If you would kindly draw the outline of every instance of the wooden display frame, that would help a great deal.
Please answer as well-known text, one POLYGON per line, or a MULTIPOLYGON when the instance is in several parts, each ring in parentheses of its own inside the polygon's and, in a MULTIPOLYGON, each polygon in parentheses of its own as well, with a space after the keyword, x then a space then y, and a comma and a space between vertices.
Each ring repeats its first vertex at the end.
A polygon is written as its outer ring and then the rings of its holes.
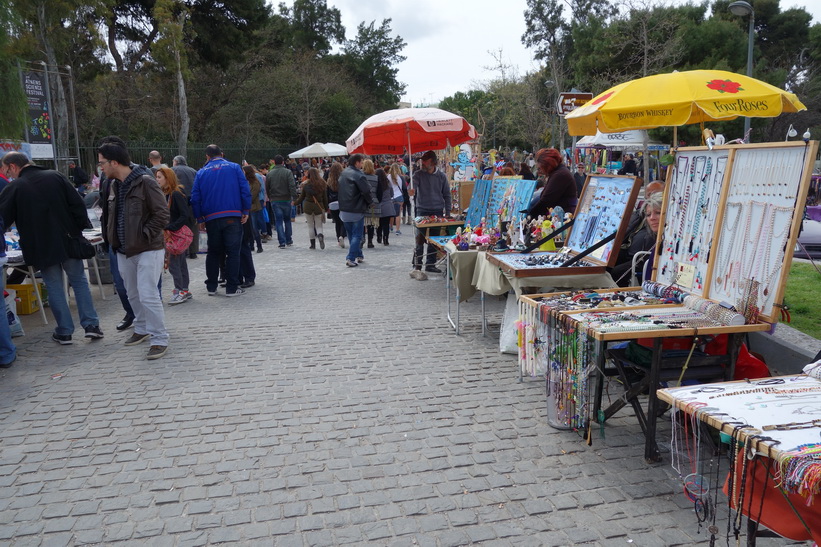
POLYGON ((818 141, 746 144, 717 147, 690 147, 677 150, 676 167, 669 171, 661 220, 656 249, 658 258, 655 262, 651 278, 658 283, 676 286, 689 293, 717 302, 726 302, 741 311, 743 300, 763 303, 758 314, 758 321, 776 323, 780 314, 774 309, 780 307, 811 179, 813 163, 818 151, 818 141), (682 159, 692 158, 689 177, 704 182, 703 171, 699 174, 696 160, 700 157, 719 157, 726 153, 726 168, 719 181, 714 177, 712 184, 718 184, 720 192, 711 229, 690 237, 688 244, 686 231, 681 242, 682 223, 676 216, 686 217, 679 204, 689 196, 695 205, 695 195, 699 194, 699 209, 694 210, 695 226, 686 227, 693 232, 699 232, 699 218, 708 217, 712 206, 705 205, 703 196, 712 191, 706 184, 698 186, 677 186, 687 174, 682 174, 679 168, 682 159), (778 209, 789 214, 789 223, 781 227, 767 226, 761 218, 757 241, 750 241, 748 227, 753 225, 756 205, 760 206, 762 215, 771 210, 773 220, 778 209), (716 289, 718 279, 727 282, 728 262, 730 271, 735 264, 739 281, 734 294, 716 289), (748 272, 747 285, 752 286, 757 270, 770 268, 769 280, 745 291, 741 286, 741 272, 748 272), (679 269, 664 269, 670 266, 668 256, 675 250, 677 243, 684 261, 674 263, 679 269), (748 248, 738 249, 739 237, 756 247, 747 257, 748 248), (771 162, 778 159, 792 164, 778 166, 771 162), (697 243, 695 236, 707 249, 693 248, 697 243), (737 212, 729 218, 733 225, 728 227, 728 210, 737 212), (682 268, 693 268, 685 275, 681 275, 682 268), (775 244, 769 240, 776 236, 781 238, 775 244), (732 260, 737 253, 742 253, 739 261, 732 260), (743 193, 746 186, 755 191, 743 193), (747 225, 742 225, 741 218, 747 218, 747 225))
MULTIPOLYGON (((513 277, 519 278, 549 276, 598 274, 605 273, 607 268, 612 268, 618 260, 618 251, 625 236, 641 185, 636 177, 613 175, 588 175, 575 214, 576 221, 566 234, 563 249, 556 252, 512 253, 508 252, 496 253, 489 251, 486 255, 486 259, 513 277), (598 180, 612 180, 615 179, 632 181, 618 224, 615 239, 602 249, 610 248, 605 261, 593 254, 585 256, 582 260, 595 265, 560 267, 528 268, 518 268, 504 259, 508 257, 515 258, 530 256, 561 255, 566 257, 562 261, 568 260, 585 251, 595 241, 591 242, 589 233, 580 246, 574 247, 574 237, 579 240, 579 234, 586 230, 595 231, 597 227, 596 223, 600 221, 599 216, 594 222, 589 216, 595 202, 605 196, 598 196, 599 192, 607 192, 609 187, 599 184, 598 180)), ((597 235, 596 241, 607 235, 609 229, 597 235)))

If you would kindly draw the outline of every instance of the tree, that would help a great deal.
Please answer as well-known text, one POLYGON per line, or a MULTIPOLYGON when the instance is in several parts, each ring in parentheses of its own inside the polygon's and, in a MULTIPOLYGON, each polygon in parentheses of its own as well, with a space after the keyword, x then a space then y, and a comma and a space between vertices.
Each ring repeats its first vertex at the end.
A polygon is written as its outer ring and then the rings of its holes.
POLYGON ((341 22, 341 12, 336 8, 328 8, 326 0, 295 0, 291 9, 284 3, 279 4, 280 14, 290 22, 291 28, 291 46, 297 50, 305 50, 314 52, 316 56, 322 57, 329 53, 333 44, 342 44, 345 40, 345 29, 341 22))
POLYGON ((4 97, 5 112, 3 117, 0 117, 0 137, 5 137, 19 139, 25 124, 27 112, 25 96, 21 88, 16 55, 11 51, 12 39, 9 30, 18 25, 19 21, 12 9, 10 0, 0 0, 0 96, 4 97))
MULTIPOLYGON (((526 32, 521 38, 524 45, 535 50, 534 57, 538 60, 543 60, 546 64, 548 77, 545 81, 545 85, 554 91, 554 96, 550 97, 552 103, 558 98, 558 94, 564 87, 570 71, 569 64, 566 60, 572 48, 572 38, 569 24, 563 19, 563 7, 558 0, 527 0, 528 8, 525 12, 526 32)), ((559 133, 557 141, 551 133, 551 145, 556 143, 560 146, 564 139, 564 125, 559 124, 559 133)))
POLYGON ((375 20, 366 26, 364 22, 358 25, 356 38, 345 42, 344 53, 347 62, 357 80, 366 83, 375 107, 380 110, 395 108, 405 88, 397 79, 398 69, 396 65, 407 59, 401 53, 407 43, 399 36, 391 37, 391 19, 384 19, 379 27, 375 29, 375 20))
POLYGON ((169 62, 164 64, 173 66, 177 88, 178 110, 180 125, 177 140, 177 145, 180 155, 186 156, 190 121, 185 83, 185 78, 188 71, 184 40, 184 31, 188 12, 174 0, 158 0, 154 10, 154 16, 159 24, 160 37, 154 47, 158 61, 162 62, 165 56, 170 57, 169 62))

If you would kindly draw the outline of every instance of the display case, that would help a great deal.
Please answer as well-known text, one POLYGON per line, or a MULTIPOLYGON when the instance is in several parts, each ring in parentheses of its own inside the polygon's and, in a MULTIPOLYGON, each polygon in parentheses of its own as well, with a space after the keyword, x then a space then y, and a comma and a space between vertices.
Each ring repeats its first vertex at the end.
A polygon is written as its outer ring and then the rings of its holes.
POLYGON ((516 252, 488 253, 485 258, 513 277, 526 277, 604 273, 608 267, 613 267, 618 259, 618 251, 625 235, 640 187, 640 181, 633 177, 598 175, 590 175, 587 180, 577 207, 574 222, 565 238, 564 246, 560 251, 524 253, 516 252), (600 246, 572 265, 564 264, 604 241, 600 246))

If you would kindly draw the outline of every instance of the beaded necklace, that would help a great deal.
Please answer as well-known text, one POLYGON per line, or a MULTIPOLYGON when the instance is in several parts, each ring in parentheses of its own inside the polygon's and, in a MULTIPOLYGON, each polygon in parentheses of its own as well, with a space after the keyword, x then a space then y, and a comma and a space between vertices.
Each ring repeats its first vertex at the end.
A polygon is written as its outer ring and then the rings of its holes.
POLYGON ((770 285, 776 275, 781 269, 783 265, 782 256, 783 258, 786 248, 786 237, 789 233, 791 225, 790 221, 793 211, 792 207, 785 207, 771 206, 771 211, 770 220, 773 233, 766 243, 768 243, 763 252, 764 256, 760 277, 763 285, 763 295, 766 296, 770 293, 770 285), (776 215, 780 212, 787 212, 790 218, 788 218, 780 232, 775 234, 776 215), (776 255, 774 267, 770 271, 770 261, 773 247, 778 250, 776 255))
POLYGON ((736 241, 740 224, 740 220, 744 210, 744 206, 740 203, 727 203, 728 211, 730 207, 737 211, 731 227, 727 229, 732 235, 727 239, 728 243, 726 247, 723 245, 725 238, 722 237, 722 244, 719 250, 719 257, 717 263, 717 272, 716 283, 722 285, 722 275, 726 281, 727 274, 726 269, 729 265, 732 254, 736 241))
POLYGON ((706 216, 706 207, 707 201, 705 200, 708 186, 707 180, 711 173, 712 169, 712 158, 707 158, 703 174, 701 178, 701 190, 698 201, 697 207, 694 207, 694 219, 688 251, 690 255, 690 262, 699 255, 699 248, 696 246, 695 253, 693 248, 696 236, 699 235, 699 229, 701 222, 702 216, 706 216))

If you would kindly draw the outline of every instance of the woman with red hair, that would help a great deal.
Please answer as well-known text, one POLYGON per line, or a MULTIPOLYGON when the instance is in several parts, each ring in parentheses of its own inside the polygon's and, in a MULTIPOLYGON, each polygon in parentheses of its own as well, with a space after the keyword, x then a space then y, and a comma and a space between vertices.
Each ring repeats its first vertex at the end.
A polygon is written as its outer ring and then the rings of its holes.
POLYGON ((540 149, 536 154, 535 159, 539 174, 546 176, 546 181, 538 202, 529 209, 528 214, 534 218, 541 215, 547 215, 550 209, 557 206, 561 206, 565 212, 574 213, 578 200, 577 190, 573 176, 564 164, 561 153, 553 148, 548 149, 540 149))

